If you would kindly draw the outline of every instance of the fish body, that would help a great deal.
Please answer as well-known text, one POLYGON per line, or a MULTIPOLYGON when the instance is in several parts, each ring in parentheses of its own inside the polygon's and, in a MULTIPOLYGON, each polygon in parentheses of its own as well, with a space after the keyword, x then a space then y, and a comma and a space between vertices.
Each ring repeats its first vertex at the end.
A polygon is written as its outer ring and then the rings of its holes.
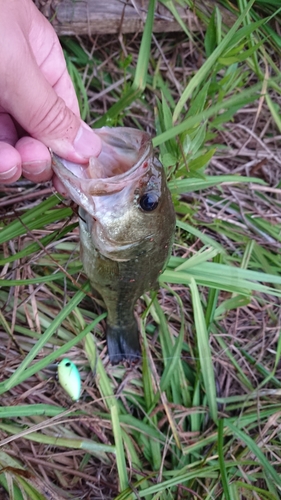
POLYGON ((106 334, 109 357, 113 364, 126 359, 133 361, 140 357, 139 337, 137 324, 134 314, 134 307, 137 300, 145 291, 156 288, 159 275, 163 271, 171 250, 175 226, 175 214, 162 165, 154 156, 150 137, 147 133, 129 128, 114 128, 104 127, 95 131, 102 139, 102 151, 98 158, 91 158, 87 168, 58 158, 54 154, 53 161, 54 171, 64 185, 69 195, 80 207, 80 228, 81 256, 85 271, 93 287, 103 299, 108 313, 106 334))

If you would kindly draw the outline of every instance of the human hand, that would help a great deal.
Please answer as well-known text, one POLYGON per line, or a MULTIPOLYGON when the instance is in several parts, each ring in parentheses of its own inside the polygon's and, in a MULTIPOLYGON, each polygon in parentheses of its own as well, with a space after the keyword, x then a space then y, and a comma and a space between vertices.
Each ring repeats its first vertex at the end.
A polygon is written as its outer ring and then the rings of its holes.
POLYGON ((51 25, 37 9, 31 0, 0 0, 0 59, 1 63, 0 72, 0 183, 13 183, 22 175, 35 182, 44 182, 52 177, 51 158, 48 148, 63 158, 82 164, 87 162, 89 156, 98 156, 101 148, 100 138, 81 120, 77 100, 59 41, 51 25))

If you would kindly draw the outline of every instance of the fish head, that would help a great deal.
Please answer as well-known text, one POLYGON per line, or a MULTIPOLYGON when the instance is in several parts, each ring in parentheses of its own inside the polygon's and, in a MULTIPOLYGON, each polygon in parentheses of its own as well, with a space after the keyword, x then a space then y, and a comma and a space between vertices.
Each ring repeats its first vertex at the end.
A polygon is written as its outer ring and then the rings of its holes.
POLYGON ((63 184, 71 198, 80 206, 81 222, 90 236, 93 246, 104 256, 113 260, 125 261, 136 257, 141 253, 147 253, 158 245, 167 245, 171 239, 175 223, 175 215, 163 168, 158 159, 154 156, 150 137, 147 133, 134 129, 122 127, 118 128, 104 127, 95 131, 100 137, 102 141, 102 149, 98 158, 91 158, 87 166, 82 166, 60 159, 54 155, 53 160, 53 169, 63 184))

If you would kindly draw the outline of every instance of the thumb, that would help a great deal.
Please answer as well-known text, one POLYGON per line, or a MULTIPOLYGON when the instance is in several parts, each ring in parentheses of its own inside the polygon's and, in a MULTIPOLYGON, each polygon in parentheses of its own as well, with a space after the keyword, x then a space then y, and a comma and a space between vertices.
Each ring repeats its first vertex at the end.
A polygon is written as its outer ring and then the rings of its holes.
POLYGON ((23 120, 21 124, 29 133, 33 137, 39 140, 57 154, 62 157, 71 161, 82 163, 86 162, 89 157, 94 156, 98 156, 101 150, 101 139, 94 133, 92 129, 67 107, 64 101, 61 97, 57 96, 53 89, 48 84, 45 93, 40 91, 40 99, 45 98, 44 103, 36 108, 34 104, 30 114, 30 118, 26 124, 23 120))
MULTIPOLYGON (((0 83, 0 98, 2 106, 30 135, 40 141, 60 156, 71 161, 76 161, 84 164, 90 156, 97 156, 101 149, 101 139, 84 122, 67 107, 63 99, 57 95, 54 89, 45 78, 37 64, 29 45, 22 33, 18 32, 12 39, 12 46, 5 52, 3 66, 5 74, 0 83)), ((65 68, 55 84, 59 86, 59 80, 69 78, 69 85, 73 85, 65 68)))

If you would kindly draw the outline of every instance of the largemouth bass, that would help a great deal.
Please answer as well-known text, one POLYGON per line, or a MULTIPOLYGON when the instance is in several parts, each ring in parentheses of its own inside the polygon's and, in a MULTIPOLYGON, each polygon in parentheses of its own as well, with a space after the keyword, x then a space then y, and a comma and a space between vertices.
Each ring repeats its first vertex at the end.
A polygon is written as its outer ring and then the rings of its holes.
POLYGON ((70 198, 79 205, 80 225, 81 256, 85 271, 93 287, 102 298, 108 312, 106 336, 110 361, 115 364, 125 359, 133 362, 140 357, 139 337, 137 324, 134 314, 134 306, 137 300, 144 292, 157 287, 157 280, 164 268, 170 254, 175 226, 175 214, 162 165, 153 154, 151 139, 147 133, 130 128, 114 128, 104 127, 94 131, 102 139, 102 150, 98 158, 91 158, 87 166, 77 165, 53 155, 53 169, 65 188, 70 198))

